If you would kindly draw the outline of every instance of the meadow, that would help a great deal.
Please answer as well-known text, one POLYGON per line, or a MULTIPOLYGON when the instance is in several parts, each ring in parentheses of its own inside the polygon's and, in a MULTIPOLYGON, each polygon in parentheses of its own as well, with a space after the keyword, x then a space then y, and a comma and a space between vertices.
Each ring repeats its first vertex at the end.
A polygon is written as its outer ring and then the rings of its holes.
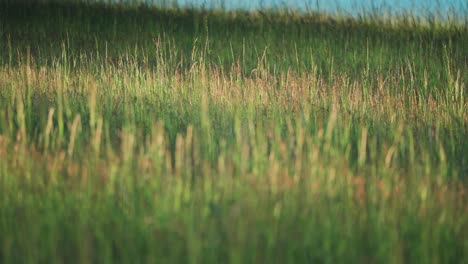
POLYGON ((349 17, 313 13, 301 14, 279 10, 253 12, 149 7, 130 5, 26 3, 0 2, 0 263, 466 263, 468 259, 468 103, 467 99, 468 61, 468 27, 465 21, 373 16, 349 17))

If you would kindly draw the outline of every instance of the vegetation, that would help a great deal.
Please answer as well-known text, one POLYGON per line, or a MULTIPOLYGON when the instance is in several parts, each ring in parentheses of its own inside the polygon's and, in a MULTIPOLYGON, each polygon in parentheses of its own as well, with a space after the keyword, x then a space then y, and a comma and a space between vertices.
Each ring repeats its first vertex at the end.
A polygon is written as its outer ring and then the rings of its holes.
POLYGON ((150 8, 142 6, 114 6, 83 4, 20 4, 0 3, 0 263, 120 262, 145 263, 286 263, 466 263, 468 259, 468 208, 467 204, 468 146, 467 82, 468 78, 468 27, 465 22, 421 20, 411 17, 330 17, 320 13, 300 14, 272 10, 262 13, 150 8))

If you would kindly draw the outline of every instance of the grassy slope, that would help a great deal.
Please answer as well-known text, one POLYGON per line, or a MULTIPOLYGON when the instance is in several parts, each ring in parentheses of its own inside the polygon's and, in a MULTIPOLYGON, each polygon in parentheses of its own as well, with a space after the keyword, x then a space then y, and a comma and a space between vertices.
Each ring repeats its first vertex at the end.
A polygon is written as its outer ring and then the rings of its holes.
POLYGON ((67 260, 105 262, 328 262, 430 262, 461 263, 467 260, 468 245, 465 240, 468 220, 466 187, 468 140, 466 86, 468 75, 468 34, 466 26, 457 24, 421 24, 409 19, 394 20, 330 18, 317 14, 302 17, 291 14, 256 14, 79 6, 16 6, 11 4, 0 7, 0 261, 58 262, 67 260))

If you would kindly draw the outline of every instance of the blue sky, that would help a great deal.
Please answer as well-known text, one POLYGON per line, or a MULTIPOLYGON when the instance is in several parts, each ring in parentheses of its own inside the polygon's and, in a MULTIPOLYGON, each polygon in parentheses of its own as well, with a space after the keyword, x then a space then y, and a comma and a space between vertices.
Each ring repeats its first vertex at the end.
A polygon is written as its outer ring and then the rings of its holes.
POLYGON ((197 6, 204 5, 208 7, 213 5, 220 6, 222 2, 226 8, 235 8, 258 9, 262 7, 287 7, 291 9, 302 10, 311 9, 325 11, 331 13, 339 12, 349 14, 355 14, 377 10, 391 11, 392 13, 411 12, 421 14, 426 14, 431 13, 438 16, 443 16, 450 11, 456 11, 458 15, 465 16, 468 11, 468 0, 230 0, 177 0, 180 5, 193 5, 197 6))

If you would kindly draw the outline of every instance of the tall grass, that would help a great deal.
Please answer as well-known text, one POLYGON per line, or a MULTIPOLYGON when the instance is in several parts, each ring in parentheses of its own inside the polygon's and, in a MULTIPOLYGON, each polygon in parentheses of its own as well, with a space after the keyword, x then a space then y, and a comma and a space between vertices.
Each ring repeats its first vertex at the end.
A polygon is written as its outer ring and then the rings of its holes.
POLYGON ((406 262, 465 263, 468 258, 467 230, 468 116, 466 95, 468 34, 466 25, 454 22, 423 24, 409 18, 389 20, 329 17, 319 14, 288 14, 199 11, 89 5, 16 5, 9 3, 0 7, 0 224, 0 259, 2 263, 21 262, 153 262, 233 263, 260 262, 395 263, 406 262))

